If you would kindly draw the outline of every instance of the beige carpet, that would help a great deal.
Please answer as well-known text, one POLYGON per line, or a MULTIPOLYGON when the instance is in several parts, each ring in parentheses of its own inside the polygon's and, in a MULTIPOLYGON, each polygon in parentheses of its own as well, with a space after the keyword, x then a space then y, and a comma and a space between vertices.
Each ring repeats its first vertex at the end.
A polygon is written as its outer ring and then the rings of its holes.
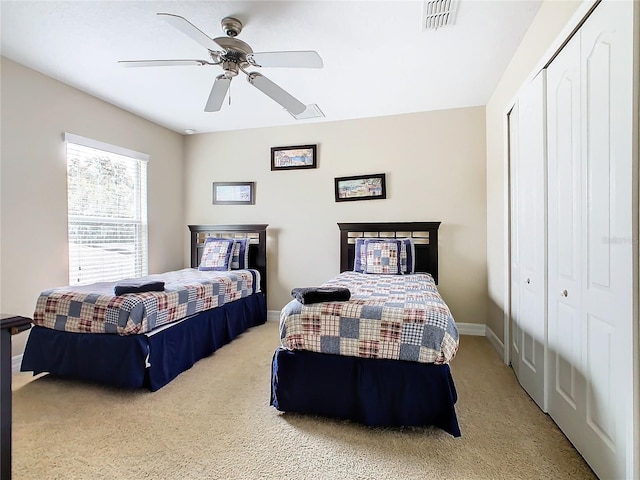
POLYGON ((456 439, 436 429, 373 429, 351 423, 278 412, 269 405, 271 356, 279 338, 276 322, 253 328, 158 391, 125 391, 38 376, 34 381, 27 373, 14 375, 13 416, 13 479, 439 479, 587 479, 596 477, 548 416, 542 413, 516 382, 511 370, 503 365, 484 337, 463 336, 452 368, 459 395, 457 410, 463 437, 456 439))

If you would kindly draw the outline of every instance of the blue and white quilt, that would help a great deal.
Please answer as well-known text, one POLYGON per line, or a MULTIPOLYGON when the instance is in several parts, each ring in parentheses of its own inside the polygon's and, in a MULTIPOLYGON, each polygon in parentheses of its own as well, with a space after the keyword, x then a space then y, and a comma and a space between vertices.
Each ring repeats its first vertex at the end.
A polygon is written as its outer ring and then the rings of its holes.
POLYGON ((442 364, 449 363, 457 352, 459 341, 458 330, 448 307, 440 295, 430 274, 388 275, 368 274, 348 271, 323 284, 322 287, 345 287, 351 291, 351 300, 344 302, 326 302, 305 305, 294 299, 281 310, 280 325, 281 344, 284 348, 359 357, 402 360, 426 363, 442 364))
POLYGON ((33 319, 34 324, 48 328, 79 333, 112 333, 122 335, 142 334, 169 323, 250 295, 259 290, 260 274, 255 270, 209 271, 188 268, 176 271, 136 278, 136 282, 164 282, 165 286, 164 291, 154 291, 114 296, 114 287, 120 282, 104 282, 81 286, 70 286, 48 290, 41 293, 37 301, 33 319))

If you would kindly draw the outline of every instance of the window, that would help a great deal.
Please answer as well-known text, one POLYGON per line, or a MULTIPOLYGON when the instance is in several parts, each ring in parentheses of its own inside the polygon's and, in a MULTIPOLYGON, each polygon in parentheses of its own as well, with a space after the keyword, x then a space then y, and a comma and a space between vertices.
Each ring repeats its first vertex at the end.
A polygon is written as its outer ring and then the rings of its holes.
POLYGON ((147 219, 147 165, 148 155, 74 135, 65 133, 67 166, 69 255, 69 284, 74 285, 142 276, 148 274, 147 219))

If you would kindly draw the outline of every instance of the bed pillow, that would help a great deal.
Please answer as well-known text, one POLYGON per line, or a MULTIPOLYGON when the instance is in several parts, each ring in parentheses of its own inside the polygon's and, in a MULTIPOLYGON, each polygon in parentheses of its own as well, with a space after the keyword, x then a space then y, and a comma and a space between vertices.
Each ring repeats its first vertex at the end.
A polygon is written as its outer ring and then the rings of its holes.
POLYGON ((223 239, 211 237, 206 239, 201 260, 198 269, 202 271, 221 270, 230 270, 230 261, 233 248, 234 240, 230 239, 223 239))
POLYGON ((240 269, 245 269, 249 268, 249 239, 243 238, 245 239, 234 239, 233 247, 231 255, 231 263, 230 268, 231 270, 240 269))
MULTIPOLYGON (((400 238, 401 244, 401 251, 400 255, 401 267, 402 274, 410 274, 415 272, 415 246, 411 238, 400 238)), ((355 272, 364 273, 366 269, 367 254, 365 244, 365 238, 355 238, 354 269, 355 272)), ((374 239, 378 241, 382 242, 389 241, 395 242, 396 239, 374 239)))
POLYGON ((401 247, 401 258, 400 256, 402 273, 406 274, 410 274, 415 272, 415 246, 411 238, 401 238, 400 241, 402 242, 401 247))
POLYGON ((398 240, 365 239, 366 259, 365 273, 374 274, 402 274, 400 258, 401 246, 402 242, 398 240))
POLYGON ((366 264, 366 257, 365 238, 356 238, 355 241, 354 266, 354 272, 364 273, 366 264))

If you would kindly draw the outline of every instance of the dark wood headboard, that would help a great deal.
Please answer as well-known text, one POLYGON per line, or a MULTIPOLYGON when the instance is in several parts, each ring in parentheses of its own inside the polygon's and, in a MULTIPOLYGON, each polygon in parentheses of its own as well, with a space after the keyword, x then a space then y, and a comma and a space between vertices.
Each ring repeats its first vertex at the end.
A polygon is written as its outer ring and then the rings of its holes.
POLYGON ((412 238, 415 248, 415 271, 431 273, 437 285, 438 281, 438 228, 442 222, 368 222, 366 223, 338 223, 340 230, 340 272, 353 270, 355 250, 355 239, 359 237, 370 238, 412 238))
POLYGON ((205 241, 208 237, 231 238, 247 238, 250 240, 249 245, 249 267, 260 272, 261 283, 260 287, 266 297, 267 291, 267 273, 266 232, 267 224, 243 224, 239 225, 188 225, 191 235, 191 268, 198 268, 203 250, 205 241))

